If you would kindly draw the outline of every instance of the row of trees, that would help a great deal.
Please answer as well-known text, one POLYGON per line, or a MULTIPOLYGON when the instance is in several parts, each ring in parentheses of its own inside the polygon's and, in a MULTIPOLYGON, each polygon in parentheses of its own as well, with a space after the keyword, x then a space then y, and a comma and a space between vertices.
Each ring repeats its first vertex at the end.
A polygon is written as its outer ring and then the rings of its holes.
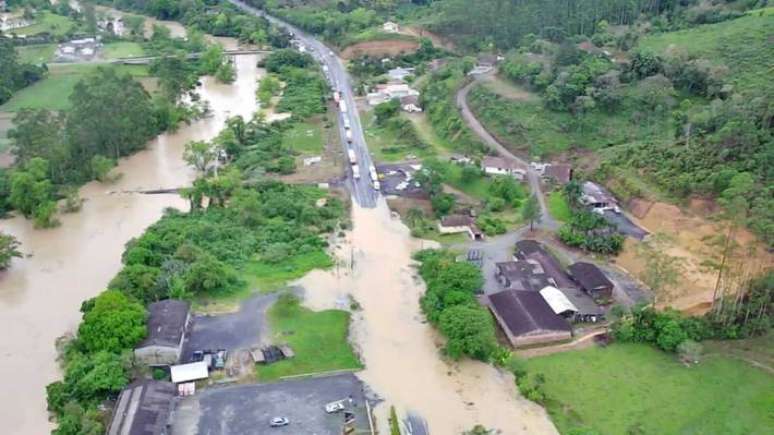
POLYGON ((18 56, 10 39, 0 37, 0 105, 9 100, 15 92, 43 78, 47 71, 47 68, 19 62, 18 56))
POLYGON ((417 253, 415 257, 421 264, 419 271, 427 286, 427 290, 420 300, 420 305, 428 320, 437 327, 447 339, 445 350, 448 355, 456 359, 464 355, 487 362, 500 357, 501 351, 496 341, 494 322, 489 312, 476 301, 475 294, 479 292, 483 284, 483 278, 479 269, 468 262, 457 262, 453 253, 441 250, 425 250, 417 253))

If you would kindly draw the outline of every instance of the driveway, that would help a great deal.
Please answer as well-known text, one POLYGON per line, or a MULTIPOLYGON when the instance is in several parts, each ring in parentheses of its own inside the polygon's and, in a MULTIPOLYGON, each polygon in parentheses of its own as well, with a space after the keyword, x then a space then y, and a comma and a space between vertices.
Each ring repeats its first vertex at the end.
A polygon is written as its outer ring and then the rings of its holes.
POLYGON ((340 435, 342 431, 344 414, 340 412, 335 414, 326 414, 324 405, 333 401, 352 398, 351 404, 347 399, 346 410, 355 414, 356 433, 368 433, 369 426, 362 382, 352 373, 266 384, 239 385, 201 390, 196 395, 181 398, 174 412, 171 431, 172 435, 202 434, 215 435, 268 434, 294 434, 340 435), (287 418, 291 422, 287 427, 269 428, 269 420, 277 416, 287 418))
POLYGON ((190 361, 193 351, 207 349, 225 349, 231 352, 240 349, 246 349, 258 345, 262 334, 265 334, 266 327, 265 320, 266 309, 276 300, 278 294, 257 294, 242 302, 239 311, 233 313, 213 315, 194 315, 183 348, 182 361, 186 362, 190 361))
POLYGON ((537 196, 540 205, 542 216, 541 222, 536 227, 543 228, 551 231, 555 231, 560 227, 550 214, 541 188, 539 175, 532 169, 528 162, 510 152, 507 148, 494 138, 478 120, 470 109, 467 102, 467 96, 471 88, 476 85, 479 75, 472 81, 463 87, 457 92, 456 101, 462 117, 471 129, 484 143, 503 157, 516 162, 524 167, 527 172, 527 180, 530 186, 530 191, 537 196))

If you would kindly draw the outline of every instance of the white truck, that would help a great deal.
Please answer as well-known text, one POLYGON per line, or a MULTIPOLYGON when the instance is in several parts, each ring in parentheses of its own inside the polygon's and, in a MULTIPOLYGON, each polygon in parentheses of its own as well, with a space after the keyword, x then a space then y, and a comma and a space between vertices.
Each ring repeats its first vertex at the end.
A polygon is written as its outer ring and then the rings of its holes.
POLYGON ((351 130, 347 129, 345 135, 346 139, 348 143, 352 143, 353 139, 353 135, 351 130))
POLYGON ((380 184, 376 170, 376 169, 372 163, 370 166, 369 164, 369 174, 372 181, 373 187, 376 191, 380 190, 380 184))
POLYGON ((340 93, 339 91, 335 91, 333 94, 333 98, 336 103, 338 104, 340 101, 340 93))
POLYGON ((350 164, 356 164, 357 160, 356 159, 356 155, 353 149, 348 149, 348 156, 350 164))
POLYGON ((347 107, 345 101, 341 100, 339 103, 339 105, 341 113, 347 113, 347 107))
POLYGON ((343 120, 343 122, 345 129, 349 130, 351 127, 351 125, 348 117, 344 117, 343 120))
POLYGON ((356 164, 355 163, 352 167, 353 177, 354 179, 359 180, 360 178, 360 173, 359 166, 356 164))

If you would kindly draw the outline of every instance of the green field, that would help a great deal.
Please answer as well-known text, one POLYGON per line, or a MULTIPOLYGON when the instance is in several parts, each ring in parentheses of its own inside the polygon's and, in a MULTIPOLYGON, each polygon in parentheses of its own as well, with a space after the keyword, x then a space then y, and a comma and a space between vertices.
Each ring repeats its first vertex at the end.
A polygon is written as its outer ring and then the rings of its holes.
POLYGON ((383 31, 381 27, 377 28, 368 29, 356 34, 346 36, 342 41, 340 45, 342 48, 359 43, 371 41, 417 41, 416 37, 409 35, 397 33, 388 33, 383 31))
POLYGON ((677 361, 675 356, 664 353, 646 345, 628 344, 615 344, 608 347, 561 353, 527 360, 527 369, 530 374, 542 373, 545 377, 544 390, 548 398, 547 409, 561 433, 567 434, 574 428, 586 427, 605 435, 634 434, 701 434, 746 435, 769 434, 774 426, 774 376, 741 361, 721 356, 709 356, 697 366, 687 367, 677 361))
POLYGON ((295 152, 305 155, 318 155, 322 152, 324 147, 323 132, 323 128, 319 117, 315 117, 307 121, 294 123, 290 130, 285 133, 282 138, 283 146, 295 152))
POLYGON ((113 42, 105 44, 102 50, 102 57, 106 59, 111 59, 133 57, 141 57, 145 54, 141 45, 134 42, 121 41, 117 42, 113 42))
POLYGON ((404 145, 399 143, 395 132, 390 129, 381 127, 375 123, 373 111, 361 112, 361 121, 364 128, 364 134, 370 151, 373 157, 376 162, 394 162, 406 160, 412 158, 424 159, 435 155, 435 150, 431 147, 422 148, 404 145))
POLYGON ((13 32, 19 35, 30 36, 45 33, 49 33, 55 36, 62 36, 68 33, 76 24, 71 18, 57 15, 47 11, 44 11, 35 18, 35 22, 32 25, 15 29, 13 32))
POLYGON ((37 45, 20 46, 16 48, 21 63, 25 63, 40 64, 50 62, 52 59, 56 48, 56 44, 41 44, 37 45))
POLYGON ((756 92, 772 88, 771 74, 774 68, 774 45, 771 40, 774 36, 774 6, 763 10, 751 11, 744 17, 715 24, 704 25, 685 30, 656 34, 644 37, 640 42, 640 47, 650 49, 662 53, 672 46, 681 48, 689 55, 707 59, 714 63, 727 66, 731 73, 727 80, 734 84, 737 90, 756 92))
POLYGON ((333 260, 324 250, 317 250, 306 253, 295 255, 279 263, 274 264, 263 262, 251 262, 245 269, 245 277, 253 289, 256 288, 263 292, 273 291, 283 286, 288 282, 302 277, 311 270, 318 269, 327 269, 334 265, 333 260))
POLYGON ((282 377, 338 370, 363 368, 348 341, 348 333, 351 313, 339 310, 328 310, 317 312, 298 306, 283 305, 280 300, 268 312, 268 318, 274 337, 274 344, 288 343, 294 351, 296 357, 269 365, 256 365, 256 376, 261 381, 277 380, 282 377))
POLYGON ((567 222, 571 217, 571 211, 567 202, 562 192, 560 191, 554 191, 549 194, 547 203, 548 209, 552 217, 558 221, 567 222))
POLYGON ((637 102, 625 97, 621 109, 612 114, 601 111, 590 112, 579 119, 566 112, 557 112, 546 109, 541 100, 529 101, 514 101, 500 96, 480 84, 469 93, 469 104, 479 120, 514 152, 543 157, 576 148, 596 149, 638 140, 670 140, 672 136, 672 128, 668 114, 654 115, 639 111, 637 102))
MULTIPOLYGON (((96 64, 74 64, 70 65, 51 65, 48 77, 16 93, 10 100, 0 107, 0 111, 13 112, 25 108, 44 108, 54 110, 64 110, 70 107, 69 97, 77 83, 83 78, 100 66, 96 64)), ((123 73, 128 73, 136 77, 143 77, 149 74, 146 66, 107 66, 111 68, 116 68, 123 73)))

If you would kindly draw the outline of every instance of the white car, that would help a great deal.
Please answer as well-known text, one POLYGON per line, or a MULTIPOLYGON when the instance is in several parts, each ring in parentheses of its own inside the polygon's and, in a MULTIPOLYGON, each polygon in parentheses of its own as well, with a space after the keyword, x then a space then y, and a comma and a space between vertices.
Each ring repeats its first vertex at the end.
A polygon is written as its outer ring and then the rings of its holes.
POLYGON ((270 423, 270 427, 279 427, 286 426, 290 423, 288 419, 284 417, 275 417, 271 419, 270 423))
POLYGON ((336 413, 345 409, 344 404, 340 401, 336 402, 333 402, 326 405, 325 406, 325 411, 328 413, 336 413))

